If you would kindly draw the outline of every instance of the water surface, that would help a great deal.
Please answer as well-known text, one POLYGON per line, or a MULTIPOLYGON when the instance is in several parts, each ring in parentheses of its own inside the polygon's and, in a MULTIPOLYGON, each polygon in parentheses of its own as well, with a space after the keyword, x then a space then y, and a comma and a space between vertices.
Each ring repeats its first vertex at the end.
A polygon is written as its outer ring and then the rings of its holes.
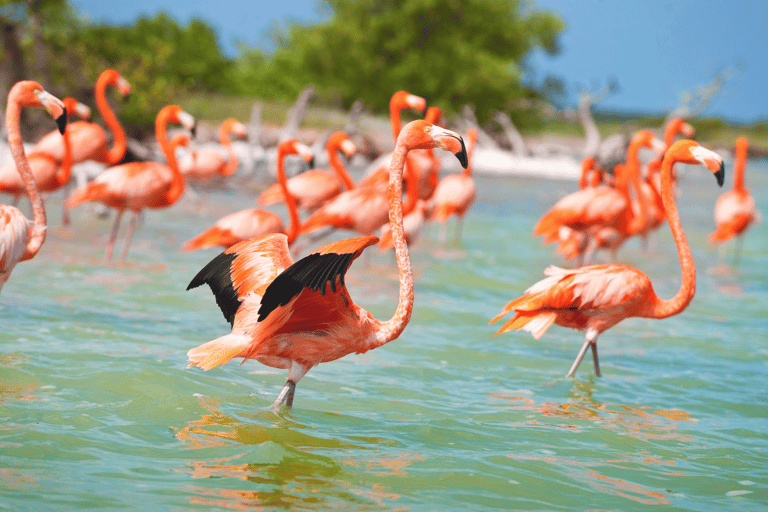
MULTIPOLYGON (((478 177, 478 200, 465 221, 462 240, 441 243, 439 227, 431 226, 412 249, 417 300, 411 323, 399 339, 381 348, 314 368, 299 382, 294 409, 274 411, 268 406, 285 383, 286 373, 251 361, 207 371, 186 368, 186 350, 229 331, 207 287, 185 292, 189 279, 218 252, 180 253, 178 246, 227 212, 253 205, 250 194, 220 191, 187 198, 169 210, 147 212, 127 263, 105 265, 101 260, 111 221, 92 218, 84 207, 76 211, 70 231, 59 228, 58 194, 52 198, 49 237, 37 258, 19 265, 0 295, 4 331, 0 336, 0 510, 179 510, 647 510, 766 510, 768 497, 768 227, 761 223, 748 232, 738 266, 730 247, 724 260, 704 239, 713 228, 712 209, 719 190, 703 170, 691 169, 680 184, 680 209, 698 269, 697 295, 685 313, 665 320, 629 319, 604 334, 599 341, 603 378, 594 378, 588 360, 573 379, 563 377, 584 339, 580 333, 554 326, 538 341, 523 331, 492 337, 496 329, 487 323, 503 305, 541 278, 547 264, 562 264, 551 248, 530 236, 534 222, 557 198, 575 189, 575 183, 514 177, 478 177)), ((372 247, 369 265, 360 258, 346 277, 353 299, 381 319, 394 312, 398 291, 394 258, 372 247)), ((636 239, 620 250, 619 261, 645 270, 661 297, 673 296, 680 284, 679 264, 669 230, 664 225, 644 252, 636 239)), ((747 182, 762 209, 768 162, 755 160, 748 168, 747 182)))

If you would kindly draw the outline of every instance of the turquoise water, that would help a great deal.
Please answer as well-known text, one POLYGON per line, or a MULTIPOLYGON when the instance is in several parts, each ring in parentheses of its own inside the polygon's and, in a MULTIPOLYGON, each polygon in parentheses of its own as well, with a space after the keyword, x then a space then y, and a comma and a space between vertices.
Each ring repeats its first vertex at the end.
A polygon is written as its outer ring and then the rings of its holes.
MULTIPOLYGON (((206 371, 186 368, 185 351, 229 331, 207 288, 185 291, 188 282, 218 251, 181 254, 179 245, 229 211, 253 205, 248 194, 218 192, 185 199, 169 211, 148 211, 127 263, 105 265, 100 260, 112 220, 97 220, 76 209, 71 231, 59 228, 59 195, 52 197, 49 238, 37 258, 19 265, 0 295, 4 331, 0 336, 0 510, 279 510, 646 510, 767 510, 768 494, 768 227, 761 223, 748 232, 738 267, 729 248, 724 260, 704 239, 713 228, 712 211, 719 190, 704 170, 692 169, 681 181, 680 209, 698 267, 698 293, 686 312, 666 320, 629 319, 599 338, 603 378, 593 378, 588 360, 573 379, 563 378, 584 339, 582 334, 554 326, 538 341, 523 331, 492 337, 496 329, 486 324, 504 304, 540 278, 546 265, 561 263, 551 249, 530 236, 534 222, 559 197, 575 188, 575 183, 518 178, 478 177, 478 201, 466 219, 462 242, 440 243, 438 227, 432 225, 413 248, 417 300, 412 320, 401 338, 379 349, 316 367, 299 382, 294 409, 274 411, 268 407, 285 382, 286 373, 251 361, 206 371)), ((371 262, 356 261, 346 278, 353 299, 380 319, 394 312, 398 288, 394 258, 371 247, 371 262)), ((679 285, 678 259, 666 225, 644 252, 634 239, 620 251, 619 260, 648 272, 660 296, 671 297, 679 285)), ((749 165, 747 181, 764 212, 768 161, 749 165)))

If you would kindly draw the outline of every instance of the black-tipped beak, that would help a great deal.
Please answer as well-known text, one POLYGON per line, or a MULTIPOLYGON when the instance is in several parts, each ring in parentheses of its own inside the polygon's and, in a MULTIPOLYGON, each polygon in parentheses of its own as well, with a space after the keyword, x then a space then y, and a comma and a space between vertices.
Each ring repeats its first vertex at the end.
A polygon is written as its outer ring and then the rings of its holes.
POLYGON ((63 110, 62 116, 61 114, 56 120, 57 125, 59 130, 62 135, 65 133, 66 129, 67 121, 68 117, 67 112, 65 107, 63 110))
POLYGON ((718 185, 718 186, 722 187, 724 183, 725 173, 724 165, 722 162, 718 171, 713 174, 715 175, 718 185))
POLYGON ((462 148, 459 152, 455 153, 455 155, 464 169, 468 168, 468 157, 465 145, 463 138, 459 138, 462 148))
POLYGON ((125 94, 122 99, 124 104, 129 102, 131 97, 131 93, 130 92, 126 94, 125 94))
POLYGON ((315 159, 314 157, 308 162, 309 168, 310 169, 315 169, 315 159))
POLYGON ((196 135, 197 124, 195 123, 190 130, 190 132, 193 139, 194 137, 195 139, 196 135))

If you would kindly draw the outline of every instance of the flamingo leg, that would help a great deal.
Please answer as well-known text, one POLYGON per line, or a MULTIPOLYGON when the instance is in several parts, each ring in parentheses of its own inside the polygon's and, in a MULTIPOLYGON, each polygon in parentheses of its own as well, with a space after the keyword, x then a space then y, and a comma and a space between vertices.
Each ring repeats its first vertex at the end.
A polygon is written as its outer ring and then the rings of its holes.
POLYGON ((119 210, 116 216, 115 222, 112 229, 109 241, 108 242, 105 254, 105 260, 107 261, 111 260, 114 246, 119 228, 120 221, 123 214, 123 210, 119 210))
POLYGON ((132 214, 129 224, 124 243, 121 254, 121 260, 125 260, 127 256, 132 238, 136 228, 137 222, 140 213, 141 212, 137 211, 132 214))
POLYGON ((585 341, 571 367, 569 371, 566 375, 566 377, 574 377, 576 371, 584 357, 588 349, 592 346, 593 360, 596 374, 599 378, 600 375, 596 344, 597 340, 598 332, 591 328, 588 329, 585 337, 585 341))
POLYGON ((289 375, 286 384, 276 399, 272 404, 273 409, 284 403, 288 407, 292 407, 296 384, 309 370, 312 366, 304 366, 292 360, 289 371, 289 375))
POLYGON ((457 225, 455 239, 456 241, 460 241, 461 239, 463 223, 463 217, 458 215, 457 220, 457 225))
POLYGON ((736 235, 735 251, 734 266, 737 267, 739 266, 743 245, 743 239, 742 234, 736 235))

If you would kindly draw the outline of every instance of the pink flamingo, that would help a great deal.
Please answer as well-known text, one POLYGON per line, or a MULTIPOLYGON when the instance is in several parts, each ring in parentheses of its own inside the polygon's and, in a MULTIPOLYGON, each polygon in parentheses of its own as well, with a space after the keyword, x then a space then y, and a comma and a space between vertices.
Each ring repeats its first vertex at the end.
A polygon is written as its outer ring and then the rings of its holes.
POLYGON ((290 139, 283 142, 278 146, 277 161, 277 177, 279 185, 283 188, 283 195, 289 215, 289 229, 285 229, 282 219, 275 213, 265 210, 253 208, 241 210, 226 216, 217 221, 215 225, 183 244, 182 250, 191 251, 218 246, 226 248, 245 240, 270 233, 283 233, 287 235, 287 242, 290 246, 297 237, 299 229, 299 219, 295 199, 288 189, 285 175, 284 162, 285 157, 290 154, 299 154, 308 162, 313 160, 313 154, 310 148, 295 139, 290 139))
POLYGON ((376 243, 377 237, 360 237, 334 242, 295 262, 291 258, 285 234, 270 234, 236 244, 214 259, 193 278, 187 289, 208 283, 225 317, 233 325, 231 333, 192 349, 188 353, 189 366, 198 366, 206 370, 225 363, 233 358, 255 359, 268 366, 289 370, 288 381, 272 405, 292 405, 297 382, 314 366, 340 358, 351 353, 363 353, 397 339, 409 322, 414 300, 412 270, 402 228, 402 175, 408 150, 436 147, 453 152, 466 167, 466 154, 462 139, 455 133, 422 121, 413 121, 404 127, 398 139, 392 160, 389 182, 389 205, 396 249, 400 288, 399 300, 394 316, 386 321, 380 321, 353 302, 344 283, 344 277, 350 265, 366 247, 376 243))
POLYGON ((714 214, 717 227, 708 237, 709 242, 717 244, 727 241, 736 236, 739 242, 736 254, 738 259, 743 234, 760 216, 754 200, 749 191, 744 185, 744 175, 749 143, 745 137, 739 137, 736 142, 734 169, 734 176, 732 190, 724 192, 718 199, 715 205, 714 214))
POLYGON ((46 224, 46 215, 43 201, 39 194, 23 147, 20 129, 20 117, 22 107, 43 108, 57 121, 61 134, 65 132, 67 119, 65 106, 60 100, 44 90, 39 83, 32 81, 22 81, 15 84, 9 92, 6 114, 6 123, 9 145, 16 167, 22 178, 33 209, 33 221, 29 221, 17 208, 6 205, 0 205, 0 290, 7 281, 13 269, 18 262, 34 258, 45 240, 46 224))
MULTIPOLYGON (((332 134, 326 143, 326 148, 329 164, 334 172, 318 169, 312 169, 295 176, 287 181, 287 188, 290 194, 295 198, 297 206, 311 212, 316 210, 328 201, 342 192, 342 185, 347 190, 355 189, 355 185, 340 159, 338 154, 340 150, 348 159, 355 155, 356 148, 346 133, 340 131, 332 134)), ((285 201, 282 184, 277 183, 267 189, 257 198, 257 202, 262 205, 270 205, 285 201)))
MULTIPOLYGON (((470 165, 460 174, 449 174, 440 181, 435 190, 432 200, 434 207, 430 220, 440 222, 445 226, 448 218, 454 214, 458 217, 456 237, 460 238, 462 225, 464 216, 476 199, 476 187, 471 175, 472 171, 471 161, 478 134, 475 129, 470 129, 467 133, 468 146, 467 148, 470 165)), ((445 229, 442 237, 445 239, 445 229)))
POLYGON ((526 294, 508 303, 490 323, 495 322, 512 310, 516 315, 507 321, 495 335, 518 328, 528 331, 538 340, 554 322, 561 326, 586 331, 585 342, 566 376, 573 377, 588 348, 592 349, 595 374, 600 376, 597 348, 597 339, 600 334, 628 317, 666 318, 684 311, 695 295, 695 267, 690 249, 681 225, 672 189, 672 166, 674 162, 703 165, 713 172, 720 187, 725 179, 722 159, 715 153, 700 146, 692 140, 682 140, 674 143, 665 154, 662 167, 662 194, 665 212, 675 241, 681 265, 682 281, 680 290, 670 299, 660 299, 655 293, 647 275, 632 267, 617 264, 595 265, 568 270, 550 266, 544 272, 547 277, 526 290, 526 294))
POLYGON ((184 179, 178 168, 174 148, 170 145, 167 135, 167 123, 178 123, 190 130, 194 130, 195 119, 176 105, 169 105, 160 110, 156 118, 155 129, 157 142, 163 151, 167 164, 156 162, 133 162, 109 168, 82 188, 75 191, 67 201, 66 206, 71 209, 85 202, 99 202, 118 211, 104 257, 108 262, 111 258, 121 218, 125 210, 130 210, 132 214, 122 250, 121 259, 126 258, 139 213, 145 208, 164 208, 175 204, 183 194, 185 187, 184 179))
POLYGON ((179 167, 181 172, 188 181, 202 182, 207 183, 216 176, 227 177, 233 175, 236 171, 239 163, 230 138, 230 133, 239 138, 247 138, 247 128, 235 118, 227 118, 221 125, 219 131, 219 140, 227 154, 226 159, 218 150, 211 148, 205 148, 193 151, 191 158, 180 162, 179 167))
MULTIPOLYGON (((127 96, 130 92, 130 85, 115 69, 107 69, 101 74, 96 83, 95 90, 95 96, 98 109, 112 134, 113 140, 113 146, 109 147, 108 135, 102 127, 92 122, 80 121, 71 123, 69 130, 70 142, 72 149, 72 162, 76 164, 88 160, 92 160, 109 165, 114 165, 122 160, 126 152, 127 142, 125 133, 109 104, 106 97, 106 87, 111 86, 116 86, 123 96, 127 96)), ((64 145, 60 136, 54 132, 45 136, 34 146, 33 151, 46 153, 54 157, 55 161, 61 161, 64 156, 64 145)))
MULTIPOLYGON (((397 92, 391 97, 389 105, 390 113, 390 118, 394 139, 396 141, 401 130, 402 125, 401 116, 401 111, 407 108, 424 112, 426 109, 426 100, 422 97, 411 94, 406 91, 402 90, 397 92)), ((381 160, 382 163, 359 182, 357 187, 376 187, 386 190, 388 182, 388 175, 389 171, 388 162, 391 158, 391 154, 381 160)))
MULTIPOLYGON (((29 165, 32 171, 38 192, 42 194, 55 192, 66 185, 70 179, 72 167, 72 158, 70 139, 71 124, 69 122, 63 135, 57 132, 56 136, 64 140, 65 153, 62 161, 58 161, 52 156, 46 153, 36 152, 31 152, 28 156, 29 165)), ((16 205, 21 195, 26 193, 26 188, 13 162, 0 166, 0 191, 14 195, 13 205, 16 205)), ((90 116, 90 108, 71 97, 66 97, 62 101, 68 114, 74 113, 87 120, 90 116)), ((65 226, 69 223, 67 208, 62 207, 62 222, 65 226)))

